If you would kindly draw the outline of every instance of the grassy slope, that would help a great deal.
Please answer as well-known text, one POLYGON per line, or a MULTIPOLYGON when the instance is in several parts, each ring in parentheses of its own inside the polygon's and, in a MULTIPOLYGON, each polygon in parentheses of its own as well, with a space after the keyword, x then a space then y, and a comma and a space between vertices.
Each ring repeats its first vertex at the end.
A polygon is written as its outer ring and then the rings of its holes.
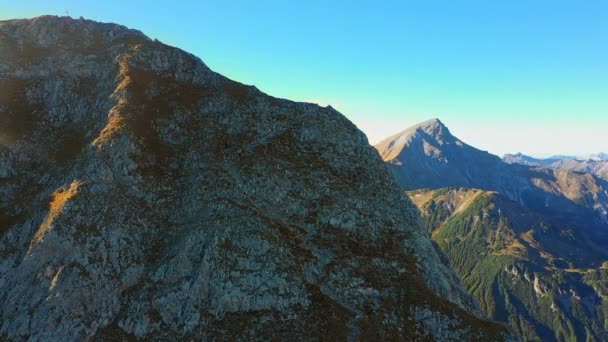
POLYGON ((420 209, 432 232, 432 237, 447 256, 463 280, 467 288, 479 302, 482 309, 490 318, 508 323, 517 335, 525 340, 565 341, 606 340, 608 325, 608 271, 601 268, 601 262, 595 267, 581 268, 576 265, 583 263, 587 266, 592 262, 567 253, 567 249, 581 252, 585 246, 581 246, 582 237, 565 227, 559 227, 533 214, 520 214, 524 209, 494 193, 468 189, 415 190, 409 194, 420 209))

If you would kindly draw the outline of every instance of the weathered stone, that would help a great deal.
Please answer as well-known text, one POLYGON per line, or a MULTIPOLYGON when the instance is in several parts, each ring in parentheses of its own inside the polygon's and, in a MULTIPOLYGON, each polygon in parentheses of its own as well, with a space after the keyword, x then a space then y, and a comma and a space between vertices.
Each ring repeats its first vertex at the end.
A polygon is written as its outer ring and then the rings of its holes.
POLYGON ((416 209, 396 186, 382 161, 361 132, 335 109, 273 98, 250 86, 241 85, 209 70, 198 58, 118 25, 54 17, 0 22, 0 64, 9 68, 0 68, 0 118, 9 124, 0 127, 3 138, 0 162, 5 171, 10 162, 11 177, 0 183, 2 215, 13 218, 0 241, 0 336, 17 340, 109 340, 132 336, 150 339, 354 339, 408 339, 417 338, 454 339, 483 336, 488 339, 502 339, 503 327, 482 321, 466 311, 476 309, 452 272, 441 260, 421 227, 416 209), (414 307, 427 307, 431 315, 415 314, 414 307))

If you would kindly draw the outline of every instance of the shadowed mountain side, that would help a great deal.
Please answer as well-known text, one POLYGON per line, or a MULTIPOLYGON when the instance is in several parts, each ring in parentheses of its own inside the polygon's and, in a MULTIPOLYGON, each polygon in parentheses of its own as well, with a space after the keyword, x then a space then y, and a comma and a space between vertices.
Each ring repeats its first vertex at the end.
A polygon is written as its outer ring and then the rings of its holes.
POLYGON ((463 279, 467 288, 481 304, 483 310, 489 317, 509 324, 520 339, 528 341, 533 340, 554 341, 585 340, 602 341, 608 338, 606 320, 608 316, 608 290, 606 286, 608 279, 608 254, 604 245, 591 240, 576 230, 540 215, 494 192, 463 188, 446 188, 437 190, 416 190, 408 192, 414 202, 420 209, 434 240, 446 255, 463 279))

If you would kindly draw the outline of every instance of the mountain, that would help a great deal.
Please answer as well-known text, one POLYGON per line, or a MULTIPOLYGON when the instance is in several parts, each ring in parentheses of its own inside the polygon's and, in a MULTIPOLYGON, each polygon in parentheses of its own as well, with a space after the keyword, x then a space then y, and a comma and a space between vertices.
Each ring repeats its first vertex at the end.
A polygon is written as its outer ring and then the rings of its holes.
POLYGON ((606 153, 600 152, 600 153, 588 155, 586 159, 598 161, 608 161, 608 153, 606 153))
POLYGON ((540 159, 525 155, 521 153, 517 153, 515 154, 505 154, 502 158, 503 161, 510 164, 518 164, 530 166, 541 166, 545 167, 550 165, 553 163, 559 162, 563 160, 573 159, 565 156, 559 156, 551 157, 544 159, 540 159))
POLYGON ((478 308, 427 235, 415 208, 396 184, 364 134, 336 110, 269 97, 254 87, 234 82, 212 71, 197 57, 122 26, 46 15, 35 19, 0 21, 0 307, 0 338, 4 340, 238 340, 467 340, 476 339, 501 340, 507 337, 504 326, 477 318, 478 308))
MULTIPOLYGON (((608 253, 604 247, 608 242, 608 183, 593 174, 546 168, 542 162, 523 155, 508 156, 508 160, 516 159, 528 165, 510 164, 493 155, 470 146, 453 136, 441 121, 434 119, 412 127, 386 139, 375 147, 401 186, 419 207, 431 236, 463 279, 467 289, 479 302, 484 313, 491 318, 506 323, 521 340, 565 341, 578 340, 602 341, 608 339, 608 286, 608 253)), ((567 161, 555 159, 549 163, 561 163, 567 161)))
POLYGON ((578 157, 566 155, 554 155, 547 158, 548 159, 560 160, 565 159, 575 159, 578 157))
POLYGON ((446 126, 439 119, 432 119, 407 129, 384 140, 375 146, 379 153, 402 188, 408 190, 427 188, 434 189, 445 187, 467 187, 495 191, 524 206, 557 220, 600 235, 604 238, 608 235, 608 182, 593 175, 565 170, 558 170, 506 163, 496 156, 468 145, 452 135, 446 126))
POLYGON ((604 160, 604 161, 608 160, 608 153, 601 152, 599 153, 580 156, 558 155, 551 156, 545 159, 569 159, 588 160, 598 160, 596 161, 604 160))
POLYGON ((556 158, 538 159, 518 153, 513 155, 507 153, 502 160, 510 164, 519 164, 531 166, 539 166, 559 170, 566 170, 593 174, 605 180, 608 180, 608 159, 602 159, 606 157, 606 155, 601 153, 596 155, 591 155, 584 158, 556 158))
POLYGON ((445 188, 436 190, 415 190, 408 193, 420 209, 434 240, 444 252, 462 277, 467 288, 481 304, 483 310, 489 317, 509 324, 519 338, 526 341, 605 341, 608 337, 608 255, 603 244, 594 243, 574 229, 555 222, 524 207, 495 192, 464 188, 445 188))
POLYGON ((498 171, 503 166, 500 158, 483 151, 478 150, 464 143, 452 135, 446 126, 438 119, 431 119, 407 129, 382 141, 375 146, 382 158, 386 162, 400 184, 404 189, 431 188, 437 188, 447 186, 474 186, 484 188, 491 187, 498 182, 498 171))

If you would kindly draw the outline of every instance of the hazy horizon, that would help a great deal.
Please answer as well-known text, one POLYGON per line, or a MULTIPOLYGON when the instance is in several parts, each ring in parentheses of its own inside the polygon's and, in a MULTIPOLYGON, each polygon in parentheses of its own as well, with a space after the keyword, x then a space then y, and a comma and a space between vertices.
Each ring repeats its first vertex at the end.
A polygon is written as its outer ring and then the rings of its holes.
POLYGON ((603 15, 608 9, 608 4, 600 1, 577 3, 558 1, 491 3, 476 1, 451 2, 440 1, 382 4, 367 2, 357 4, 308 2, 306 6, 272 1, 264 2, 199 3, 194 1, 173 2, 111 1, 92 3, 62 0, 50 3, 30 0, 11 2, 0 0, 3 9, 0 19, 31 17, 47 14, 79 17, 106 22, 114 22, 142 31, 149 36, 197 55, 213 70, 242 83, 251 84, 271 95, 294 100, 330 104, 345 115, 367 134, 371 144, 417 123, 438 116, 464 142, 497 155, 520 152, 539 158, 557 154, 582 155, 608 151, 608 141, 604 136, 608 122, 608 45, 604 44, 608 26, 603 15))
MULTIPOLYGON (((607 150, 594 150, 583 152, 576 152, 571 149, 567 149, 553 153, 533 152, 535 149, 524 146, 520 143, 513 143, 511 133, 519 133, 534 134, 534 131, 542 131, 542 128, 536 127, 529 127, 519 128, 513 123, 512 127, 503 131, 495 132, 488 130, 484 132, 474 132, 482 127, 490 127, 481 123, 465 125, 456 123, 451 123, 440 117, 430 115, 418 121, 413 121, 405 126, 396 130, 389 125, 385 125, 376 131, 389 133, 379 134, 371 137, 365 130, 365 127, 353 121, 361 130, 365 132, 371 145, 375 145, 384 139, 402 131, 421 122, 434 118, 440 119, 448 128, 453 135, 461 140, 465 143, 479 149, 493 154, 502 157, 506 154, 512 154, 521 153, 525 155, 541 159, 560 155, 562 156, 585 157, 593 154, 604 153, 608 153, 607 150), (502 146, 501 141, 505 141, 502 146)), ((571 130, 571 128, 563 127, 563 136, 566 130, 571 130)), ((603 130, 598 128, 598 135, 603 130)))

